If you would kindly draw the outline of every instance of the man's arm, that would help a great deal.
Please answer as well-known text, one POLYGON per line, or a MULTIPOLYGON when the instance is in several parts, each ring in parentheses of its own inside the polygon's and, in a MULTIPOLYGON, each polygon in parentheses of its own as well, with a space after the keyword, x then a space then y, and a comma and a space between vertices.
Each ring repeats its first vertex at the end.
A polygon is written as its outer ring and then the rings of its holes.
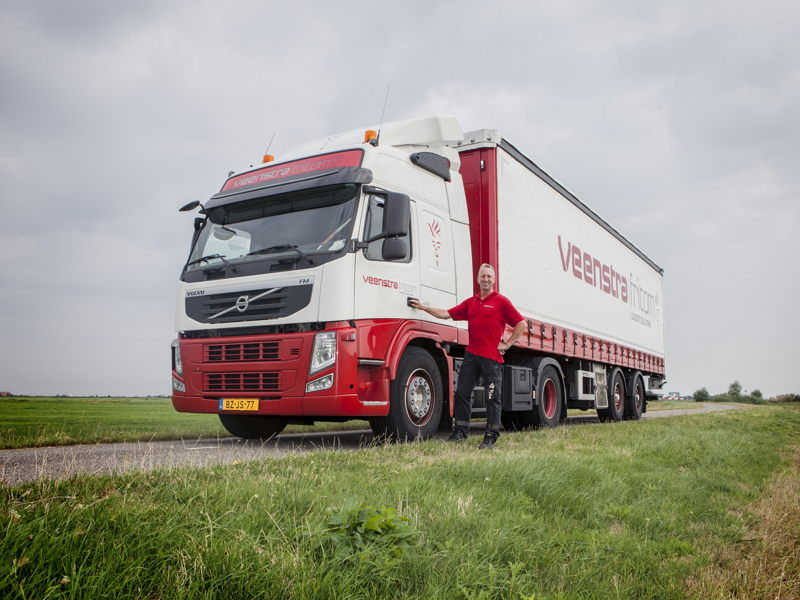
POLYGON ((442 319, 448 320, 452 318, 450 314, 447 310, 436 308, 426 306, 422 304, 417 300, 410 300, 410 305, 414 308, 421 310, 428 313, 437 318, 442 319))
POLYGON ((498 346, 498 350, 502 355, 507 350, 514 345, 516 341, 520 338, 525 331, 527 326, 527 322, 524 319, 516 324, 513 331, 511 336, 507 342, 501 342, 498 346))

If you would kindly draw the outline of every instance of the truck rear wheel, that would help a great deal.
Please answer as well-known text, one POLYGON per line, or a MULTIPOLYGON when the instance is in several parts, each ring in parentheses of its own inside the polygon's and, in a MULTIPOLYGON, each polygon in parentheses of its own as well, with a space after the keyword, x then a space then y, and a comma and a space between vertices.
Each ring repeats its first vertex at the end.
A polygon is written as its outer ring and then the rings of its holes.
POLYGON ((558 426, 563 405, 562 393, 559 374, 555 367, 548 365, 543 369, 541 377, 537 382, 536 388, 538 403, 531 411, 520 411, 520 417, 526 427, 554 427, 558 426))
POLYGON ((608 388, 608 408, 604 409, 597 409, 598 416, 601 422, 618 422, 622 420, 625 406, 625 388, 624 379, 620 370, 613 370, 610 384, 608 388))
MULTIPOLYGON (((563 407, 563 396, 560 381, 560 374, 554 366, 548 365, 543 369, 541 378, 537 382, 535 391, 538 404, 533 406, 532 410, 525 411, 503 412, 501 416, 501 421, 507 430, 520 430, 529 428, 556 427, 562 421, 561 414, 563 407)), ((537 358, 516 359, 513 364, 531 368, 535 373, 538 369, 537 358)))
POLYGON ((440 372, 433 357, 424 349, 416 347, 407 347, 400 360, 396 376, 390 387, 390 401, 389 414, 385 417, 376 417, 368 419, 375 435, 400 440, 428 439, 433 436, 439 426, 443 404, 443 389, 440 372))
POLYGON ((288 419, 283 418, 255 415, 225 414, 219 414, 220 421, 228 432, 237 437, 245 439, 268 439, 281 433, 288 423, 288 419))
POLYGON ((642 378, 637 374, 633 380, 633 388, 630 396, 626 396, 625 419, 635 420, 639 420, 642 416, 645 398, 645 390, 642 378))

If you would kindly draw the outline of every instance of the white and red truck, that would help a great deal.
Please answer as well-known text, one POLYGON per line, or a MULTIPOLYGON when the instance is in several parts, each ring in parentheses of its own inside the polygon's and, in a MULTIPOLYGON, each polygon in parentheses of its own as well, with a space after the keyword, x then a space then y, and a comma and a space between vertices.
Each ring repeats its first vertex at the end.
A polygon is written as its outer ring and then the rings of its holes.
MULTIPOLYGON (((173 405, 180 412, 216 413, 231 434, 245 438, 264 438, 279 433, 288 424, 367 419, 376 434, 402 438, 427 438, 452 424, 454 385, 468 339, 467 323, 438 320, 408 306, 409 297, 430 305, 449 309, 477 292, 476 273, 482 262, 496 266, 497 291, 507 296, 526 319, 529 329, 505 357, 502 423, 506 429, 558 425, 572 408, 596 410, 601 420, 638 419, 665 379, 663 269, 494 130, 462 132, 456 117, 437 116, 384 124, 378 136, 374 130, 346 132, 295 148, 277 161, 266 155, 262 164, 229 176, 221 190, 203 204, 193 201, 180 210, 199 208, 189 257, 181 274, 176 309, 177 338, 172 345, 173 405)), ((486 411, 481 387, 477 387, 472 408, 476 417, 486 411)))

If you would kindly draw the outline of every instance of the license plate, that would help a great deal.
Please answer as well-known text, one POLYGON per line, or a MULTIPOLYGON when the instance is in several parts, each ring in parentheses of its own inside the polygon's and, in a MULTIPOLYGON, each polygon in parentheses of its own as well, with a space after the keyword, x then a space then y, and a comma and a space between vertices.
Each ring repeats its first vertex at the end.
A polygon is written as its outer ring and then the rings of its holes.
POLYGON ((219 411, 259 411, 259 399, 248 398, 244 399, 230 398, 219 398, 219 411))

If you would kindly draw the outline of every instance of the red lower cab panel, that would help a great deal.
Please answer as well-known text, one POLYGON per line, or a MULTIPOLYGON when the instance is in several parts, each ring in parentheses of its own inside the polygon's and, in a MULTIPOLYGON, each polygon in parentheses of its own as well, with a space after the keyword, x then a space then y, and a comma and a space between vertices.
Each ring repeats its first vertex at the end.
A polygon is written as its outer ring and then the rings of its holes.
MULTIPOLYGON (((308 376, 316 332, 191 339, 180 339, 183 378, 173 371, 173 377, 185 384, 185 394, 173 390, 172 401, 177 412, 220 413, 220 398, 259 398, 258 412, 249 411, 238 413, 289 416, 312 416, 361 417, 386 415, 389 407, 388 369, 381 365, 367 364, 359 365, 357 329, 344 322, 329 324, 325 331, 336 331, 336 361, 332 366, 308 376), (330 374, 334 376, 333 388, 306 393, 306 384, 330 374)), ((397 331, 400 322, 394 322, 393 326, 381 326, 380 346, 397 331)))

